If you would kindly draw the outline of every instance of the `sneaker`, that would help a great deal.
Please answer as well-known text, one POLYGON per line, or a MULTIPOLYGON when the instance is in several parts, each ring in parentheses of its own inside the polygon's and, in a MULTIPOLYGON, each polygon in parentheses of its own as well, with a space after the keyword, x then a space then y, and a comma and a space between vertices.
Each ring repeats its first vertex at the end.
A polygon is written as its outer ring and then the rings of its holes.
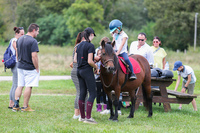
POLYGON ((31 112, 36 110, 32 110, 29 106, 27 107, 23 107, 21 108, 21 112, 25 112, 30 111, 31 112))
POLYGON ((8 109, 13 109, 13 107, 8 107, 8 109))
POLYGON ((76 116, 74 113, 73 119, 79 119, 80 115, 76 116))
POLYGON ((183 108, 181 107, 177 108, 180 110, 183 108))
POLYGON ((86 118, 84 122, 84 123, 97 124, 97 123, 92 117, 89 119, 86 118))
POLYGON ((12 109, 13 112, 16 112, 20 110, 20 109, 19 105, 14 105, 12 109))
POLYGON ((118 115, 121 115, 122 114, 120 109, 119 111, 118 109, 118 115))
POLYGON ((100 114, 109 114, 110 112, 111 111, 107 109, 105 111, 104 109, 101 113, 100 111, 100 114))
POLYGON ((129 78, 131 80, 136 80, 137 78, 135 74, 133 73, 132 72, 129 78))
POLYGON ((83 118, 79 117, 79 121, 83 121, 84 123, 85 119, 86 118, 83 118))

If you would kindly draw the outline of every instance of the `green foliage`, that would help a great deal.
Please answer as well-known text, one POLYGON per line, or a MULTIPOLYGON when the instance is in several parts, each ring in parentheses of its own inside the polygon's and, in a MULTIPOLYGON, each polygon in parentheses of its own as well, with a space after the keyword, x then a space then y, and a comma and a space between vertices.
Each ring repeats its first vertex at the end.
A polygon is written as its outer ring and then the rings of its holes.
POLYGON ((16 24, 20 27, 24 27, 25 30, 25 32, 31 23, 36 23, 36 20, 43 15, 42 12, 41 8, 35 3, 35 0, 29 0, 25 2, 21 5, 18 5, 17 8, 17 13, 19 17, 18 16, 16 24))
POLYGON ((94 29, 95 33, 101 33, 102 29, 104 29, 104 27, 98 22, 101 22, 103 19, 103 9, 101 5, 95 2, 95 0, 88 2, 87 2, 83 0, 76 0, 76 2, 72 4, 68 10, 66 8, 63 12, 64 16, 64 18, 66 21, 67 26, 71 37, 74 38, 78 33, 79 32, 83 31, 85 28, 90 27, 94 29))
MULTIPOLYGON (((123 2, 118 0, 114 5, 113 12, 110 13, 114 14, 109 18, 110 22, 112 19, 118 19, 122 21, 124 26, 128 28, 139 30, 141 29, 141 27, 145 25, 148 19, 147 14, 147 10, 146 10, 144 5, 143 4, 143 0, 139 1, 137 1, 123 0, 123 2)), ((107 26, 108 28, 108 25, 107 26)))
POLYGON ((37 23, 40 27, 40 33, 37 38, 40 41, 44 44, 58 45, 62 46, 67 44, 67 41, 71 41, 69 39, 69 34, 64 20, 62 15, 54 14, 48 14, 50 15, 37 19, 37 23))
POLYGON ((66 8, 66 9, 69 8, 72 3, 76 1, 74 0, 36 0, 36 3, 39 5, 44 5, 48 11, 49 10, 51 13, 55 13, 62 14, 62 10, 66 8))
MULTIPOLYGON (((200 9, 200 2, 195 0, 186 1, 174 0, 167 0, 169 1, 163 0, 156 1, 154 0, 145 0, 145 4, 148 10, 149 14, 149 16, 155 19, 156 20, 155 33, 159 35, 163 38, 166 46, 173 49, 174 50, 178 49, 182 50, 187 49, 189 45, 193 45, 194 44, 193 39, 194 41, 194 23, 195 13, 199 11, 200 9)), ((200 25, 198 25, 198 30, 200 30, 200 25)), ((200 36, 198 36, 197 40, 199 40, 200 36)), ((198 21, 200 21, 200 18, 198 18, 198 21)))

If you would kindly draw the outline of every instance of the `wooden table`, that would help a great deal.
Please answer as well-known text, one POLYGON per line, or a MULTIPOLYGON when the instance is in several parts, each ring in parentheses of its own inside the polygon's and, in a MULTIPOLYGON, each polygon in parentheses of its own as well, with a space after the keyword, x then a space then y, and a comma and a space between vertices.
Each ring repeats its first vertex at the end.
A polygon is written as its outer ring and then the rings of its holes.
MULTIPOLYGON (((162 79, 154 77, 152 77, 151 80, 151 85, 154 86, 159 86, 159 88, 152 88, 153 98, 152 102, 157 103, 163 103, 164 111, 166 112, 171 111, 171 108, 170 103, 187 104, 188 104, 194 99, 192 98, 197 98, 197 96, 183 93, 170 90, 169 91, 166 87, 170 86, 173 82, 173 81, 177 81, 174 79, 162 79), (175 98, 168 97, 168 95, 174 96, 175 98)), ((142 88, 140 87, 136 93, 137 97, 136 103, 135 110, 137 110, 139 106, 139 103, 142 102, 145 104, 143 99, 142 88)))

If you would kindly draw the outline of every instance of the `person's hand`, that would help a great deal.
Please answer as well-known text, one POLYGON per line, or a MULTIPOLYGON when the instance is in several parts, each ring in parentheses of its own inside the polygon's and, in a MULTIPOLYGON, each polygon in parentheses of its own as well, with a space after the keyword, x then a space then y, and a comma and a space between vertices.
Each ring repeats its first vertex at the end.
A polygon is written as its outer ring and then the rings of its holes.
POLYGON ((40 68, 36 69, 37 73, 39 73, 39 69, 40 68))
POLYGON ((186 89, 186 88, 183 87, 181 91, 183 93, 185 93, 186 89))
POLYGON ((71 68, 73 68, 73 62, 71 62, 70 65, 71 68))
POLYGON ((96 56, 95 59, 96 63, 97 62, 102 58, 100 56, 96 56))
POLYGON ((116 52, 116 56, 120 55, 118 54, 120 53, 116 52))

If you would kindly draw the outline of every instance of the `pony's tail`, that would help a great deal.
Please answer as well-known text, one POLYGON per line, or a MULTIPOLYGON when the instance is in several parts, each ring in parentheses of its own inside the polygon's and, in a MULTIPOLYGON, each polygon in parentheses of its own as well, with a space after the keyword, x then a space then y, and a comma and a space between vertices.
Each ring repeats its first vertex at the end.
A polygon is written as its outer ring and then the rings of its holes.
POLYGON ((147 93, 146 93, 144 85, 142 83, 142 89, 144 102, 144 105, 147 110, 149 110, 149 106, 150 102, 147 96, 147 93))

